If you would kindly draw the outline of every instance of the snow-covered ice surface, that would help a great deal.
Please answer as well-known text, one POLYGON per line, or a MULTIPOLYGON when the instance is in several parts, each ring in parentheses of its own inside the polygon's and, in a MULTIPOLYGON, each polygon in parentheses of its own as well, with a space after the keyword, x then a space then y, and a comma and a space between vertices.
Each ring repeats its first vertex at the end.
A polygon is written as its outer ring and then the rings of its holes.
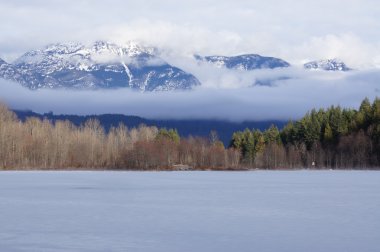
POLYGON ((380 251, 380 172, 359 171, 300 171, 272 172, 257 171, 253 172, 0 172, 0 251, 134 251, 159 251, 165 252, 210 251, 307 252, 361 252, 380 251))

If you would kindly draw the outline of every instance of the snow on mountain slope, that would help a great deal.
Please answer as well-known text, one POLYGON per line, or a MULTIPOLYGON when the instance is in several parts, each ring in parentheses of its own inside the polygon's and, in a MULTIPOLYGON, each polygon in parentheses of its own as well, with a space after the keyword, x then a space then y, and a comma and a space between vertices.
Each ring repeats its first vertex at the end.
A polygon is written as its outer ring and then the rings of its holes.
POLYGON ((319 70, 332 71, 348 71, 352 70, 345 65, 345 63, 337 59, 329 59, 325 60, 321 60, 308 62, 309 63, 304 64, 304 68, 307 69, 319 70))
POLYGON ((1 59, 0 60, 0 78, 2 78, 16 82, 17 82, 25 86, 29 83, 33 86, 37 81, 37 80, 33 74, 29 72, 25 73, 23 73, 13 65, 8 63, 1 59))
POLYGON ((197 60, 209 62, 214 64, 218 67, 225 67, 229 69, 247 70, 264 69, 271 69, 285 67, 289 67, 290 65, 289 63, 281 59, 272 57, 266 57, 256 54, 247 54, 243 55, 229 57, 227 56, 207 56, 203 57, 198 55, 194 55, 197 60))
POLYGON ((1 63, 0 73, 0 77, 7 79, 13 80, 31 89, 52 88, 93 89, 104 88, 111 88, 128 87, 142 91, 163 91, 181 89, 188 89, 201 84, 194 76, 181 70, 169 64, 156 55, 156 49, 143 47, 131 42, 121 46, 112 43, 101 41, 97 41, 89 47, 79 43, 52 44, 42 49, 30 51, 26 53, 19 58, 12 64, 1 63))

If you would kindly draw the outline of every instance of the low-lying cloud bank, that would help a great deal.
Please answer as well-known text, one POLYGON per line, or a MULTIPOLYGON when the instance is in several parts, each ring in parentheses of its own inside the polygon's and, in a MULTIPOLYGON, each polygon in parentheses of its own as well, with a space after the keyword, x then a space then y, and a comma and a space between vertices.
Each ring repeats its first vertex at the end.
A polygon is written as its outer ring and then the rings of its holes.
MULTIPOLYGON (((380 70, 362 72, 344 73, 333 73, 311 72, 307 74, 303 71, 291 70, 287 74, 292 78, 273 82, 274 86, 259 86, 247 87, 246 82, 247 78, 231 74, 232 79, 226 82, 226 87, 220 86, 214 83, 208 85, 206 84, 192 91, 173 92, 139 93, 129 89, 82 91, 56 90, 45 90, 31 91, 15 83, 0 79, 0 99, 13 109, 30 110, 42 113, 51 111, 57 114, 92 114, 115 113, 140 116, 148 118, 187 119, 224 119, 237 121, 246 120, 286 119, 297 119, 313 108, 327 107, 333 105, 340 105, 344 107, 358 107, 363 98, 367 97, 371 99, 380 95, 380 70), (236 85, 228 84, 237 81, 236 85)), ((272 76, 282 76, 286 73, 280 70, 255 72, 259 78, 268 78, 272 76)))

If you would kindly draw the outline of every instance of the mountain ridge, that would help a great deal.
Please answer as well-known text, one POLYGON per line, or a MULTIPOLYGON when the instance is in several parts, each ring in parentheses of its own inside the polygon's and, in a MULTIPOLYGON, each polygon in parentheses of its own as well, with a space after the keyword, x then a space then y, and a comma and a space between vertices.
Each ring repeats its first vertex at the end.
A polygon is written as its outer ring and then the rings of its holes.
POLYGON ((344 62, 336 58, 332 59, 330 59, 316 60, 308 62, 304 64, 304 68, 310 70, 315 70, 334 71, 341 71, 345 72, 347 71, 351 71, 352 69, 348 67, 347 66, 344 62))
MULTIPOLYGON (((0 58, 0 78, 16 82, 32 90, 47 88, 52 89, 63 89, 86 90, 105 89, 128 88, 142 92, 184 90, 190 90, 202 84, 195 75, 170 64, 160 57, 161 52, 158 48, 142 46, 134 42, 130 42, 120 45, 105 41, 96 41, 91 44, 84 44, 75 42, 59 43, 50 44, 41 49, 31 50, 25 53, 10 64, 0 58)), ((241 71, 250 71, 264 69, 275 69, 292 67, 290 63, 279 58, 264 56, 257 54, 244 54, 233 56, 202 56, 195 54, 194 59, 199 62, 206 62, 220 68, 241 71)), ((342 71, 348 71, 353 70, 346 66, 344 62, 337 59, 327 59, 307 62, 302 66, 307 70, 342 71)), ((252 80, 252 86, 259 85, 272 86, 275 81, 292 78, 285 73, 281 77, 265 78, 260 77, 252 80)))
POLYGON ((89 119, 97 119, 107 132, 112 127, 117 127, 121 122, 129 128, 136 127, 142 124, 149 126, 155 126, 159 128, 177 129, 180 135, 184 137, 194 136, 209 137, 210 131, 216 131, 221 141, 227 146, 229 145, 233 132, 246 130, 246 128, 251 129, 255 128, 256 129, 264 130, 273 124, 282 129, 288 121, 276 120, 249 121, 233 122, 227 120, 207 119, 150 119, 137 116, 118 114, 85 115, 58 115, 51 113, 47 113, 41 114, 26 110, 13 110, 19 119, 23 121, 30 117, 36 117, 40 119, 46 119, 54 122, 58 120, 67 120, 73 123, 74 125, 79 126, 89 119))
POLYGON ((190 89, 194 86, 200 85, 199 80, 195 76, 167 63, 157 55, 154 48, 147 48, 139 46, 134 43, 128 43, 123 46, 119 46, 113 43, 98 41, 90 46, 86 46, 79 43, 61 43, 51 44, 42 49, 34 50, 27 52, 10 64, 0 72, 0 76, 6 79, 13 80, 33 90, 43 88, 60 88, 83 89, 113 88, 126 87, 143 91, 162 91, 179 89, 184 90, 190 89), (11 71, 15 72, 15 76, 8 75, 11 71), (21 79, 16 77, 21 75, 21 79))
POLYGON ((221 55, 206 56, 194 55, 195 60, 203 61, 211 63, 220 68, 224 67, 228 69, 243 70, 248 71, 258 69, 272 69, 286 67, 290 67, 289 63, 279 58, 264 56, 257 54, 243 54, 235 56, 219 56, 221 55))

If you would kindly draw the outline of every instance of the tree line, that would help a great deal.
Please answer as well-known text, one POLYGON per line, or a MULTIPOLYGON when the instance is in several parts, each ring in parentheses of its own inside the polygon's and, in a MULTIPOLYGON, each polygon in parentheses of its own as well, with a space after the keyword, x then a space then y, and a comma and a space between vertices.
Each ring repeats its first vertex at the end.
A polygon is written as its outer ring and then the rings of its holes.
POLYGON ((216 132, 211 132, 209 138, 195 137, 181 138, 175 129, 161 129, 142 125, 136 128, 128 128, 122 124, 116 127, 112 127, 106 132, 97 120, 91 119, 78 127, 68 121, 52 121, 30 117, 23 123, 4 105, 0 105, 0 169, 136 169, 140 170, 159 169, 248 169, 252 168, 269 169, 288 169, 308 167, 321 168, 368 168, 379 167, 380 155, 380 101, 377 97, 372 103, 367 99, 363 100, 359 109, 343 109, 337 105, 326 109, 312 110, 299 120, 288 123, 281 131, 274 125, 264 131, 247 129, 233 134, 230 145, 227 149, 218 138, 216 132))
POLYGON ((279 168, 293 168, 304 167, 327 168, 370 168, 379 167, 380 163, 380 99, 376 98, 371 105, 369 98, 365 98, 362 102, 358 110, 341 108, 340 106, 332 106, 327 109, 312 110, 299 120, 294 122, 291 121, 280 131, 277 127, 273 126, 263 132, 256 130, 251 130, 247 129, 241 132, 234 132, 230 146, 236 149, 240 150, 242 156, 240 165, 246 167, 252 167, 268 169, 279 168))
POLYGON ((131 169, 145 170, 150 169, 172 169, 176 168, 213 169, 238 168, 240 157, 239 151, 232 149, 225 149, 222 143, 216 139, 212 140, 207 138, 195 137, 181 138, 176 130, 172 129, 168 130, 155 127, 149 127, 142 125, 136 128, 129 129, 121 123, 118 127, 112 127, 106 132, 97 120, 91 119, 78 127, 69 121, 58 121, 52 122, 46 119, 42 120, 31 116, 24 122, 20 121, 3 103, 0 107, 0 168, 5 169, 131 169))

